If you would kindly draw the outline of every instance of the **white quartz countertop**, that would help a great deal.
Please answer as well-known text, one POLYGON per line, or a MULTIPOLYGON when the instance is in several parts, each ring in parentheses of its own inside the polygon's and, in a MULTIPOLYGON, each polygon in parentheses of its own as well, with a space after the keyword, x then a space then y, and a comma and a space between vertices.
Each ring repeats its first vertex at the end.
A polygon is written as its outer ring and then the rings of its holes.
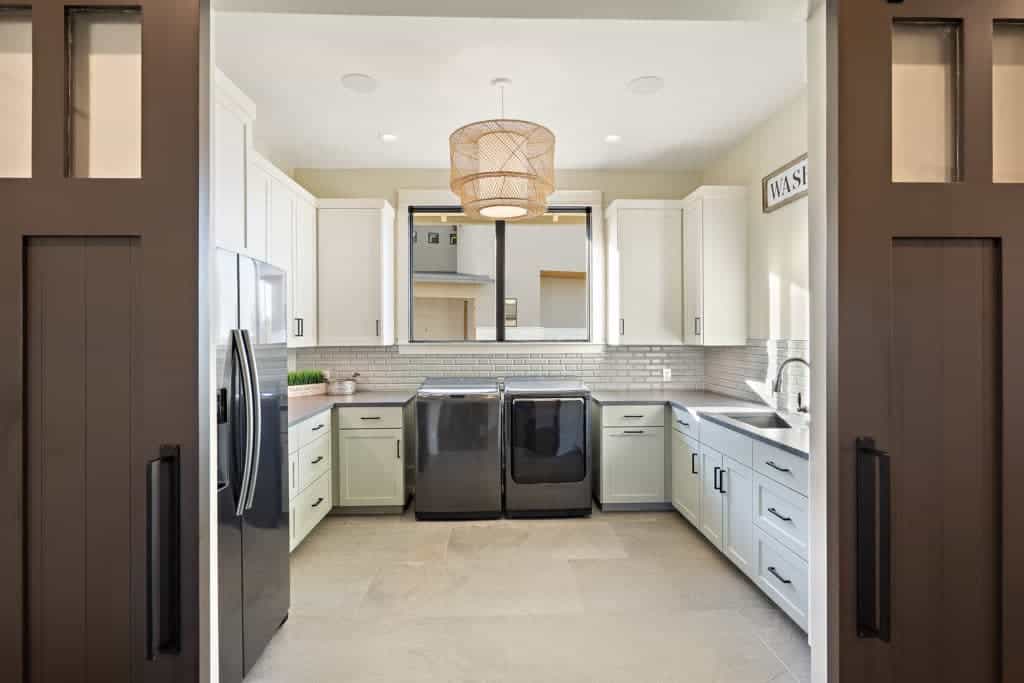
POLYGON ((699 391, 667 390, 652 389, 619 391, 594 390, 591 399, 603 405, 647 405, 666 404, 688 411, 699 419, 704 419, 804 457, 809 457, 810 447, 809 422, 807 416, 783 412, 777 413, 793 426, 788 429, 766 429, 752 426, 731 418, 725 414, 734 413, 775 412, 766 404, 747 401, 711 392, 699 391))
POLYGON ((288 399, 288 425, 292 426, 324 411, 337 407, 351 406, 374 407, 389 406, 400 407, 405 405, 415 397, 415 391, 377 391, 357 392, 351 395, 343 396, 322 395, 293 398, 288 399))

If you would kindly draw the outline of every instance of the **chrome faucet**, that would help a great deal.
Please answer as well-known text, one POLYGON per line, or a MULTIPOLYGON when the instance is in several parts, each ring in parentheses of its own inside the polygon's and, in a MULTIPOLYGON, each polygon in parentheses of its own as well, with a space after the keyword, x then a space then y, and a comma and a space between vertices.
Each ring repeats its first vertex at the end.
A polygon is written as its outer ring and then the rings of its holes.
MULTIPOLYGON (((792 363, 801 363, 810 369, 810 364, 806 359, 799 357, 792 357, 787 359, 780 364, 772 389, 774 394, 778 395, 781 391, 783 373, 786 367, 792 363)), ((802 399, 802 395, 798 392, 797 402, 798 406, 797 411, 801 413, 808 413, 808 407, 803 405, 802 399)))

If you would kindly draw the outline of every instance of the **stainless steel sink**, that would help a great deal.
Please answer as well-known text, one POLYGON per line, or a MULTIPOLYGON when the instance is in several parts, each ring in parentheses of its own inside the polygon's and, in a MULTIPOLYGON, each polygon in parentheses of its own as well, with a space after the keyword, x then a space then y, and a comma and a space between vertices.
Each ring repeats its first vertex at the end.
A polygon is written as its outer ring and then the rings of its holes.
POLYGON ((726 414, 724 416, 760 429, 788 429, 793 427, 776 413, 771 412, 769 413, 742 413, 726 414))

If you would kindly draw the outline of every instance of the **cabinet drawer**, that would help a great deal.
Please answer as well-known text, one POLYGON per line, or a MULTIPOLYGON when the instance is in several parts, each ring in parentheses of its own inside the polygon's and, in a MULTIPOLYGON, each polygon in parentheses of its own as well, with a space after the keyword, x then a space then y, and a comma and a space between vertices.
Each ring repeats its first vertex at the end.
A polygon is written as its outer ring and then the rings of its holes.
POLYGON ((805 631, 807 630, 808 584, 806 562, 788 550, 772 537, 756 528, 757 552, 757 565, 756 582, 763 591, 805 631))
POLYGON ((347 407, 338 409, 340 429, 366 429, 403 428, 402 407, 347 407))
POLYGON ((807 560, 808 534, 808 501, 806 497, 759 473, 755 477, 755 524, 803 559, 807 560))
POLYGON ((700 439, 701 443, 709 446, 718 452, 732 458, 741 464, 752 467, 752 443, 753 439, 740 433, 705 419, 700 425, 700 439))
POLYGON ((695 440, 699 440, 699 431, 700 423, 696 416, 687 410, 674 406, 672 408, 672 428, 677 431, 688 436, 695 440))
POLYGON ((617 504, 668 503, 666 484, 665 429, 660 427, 605 428, 602 435, 600 502, 617 504))
POLYGON ((602 422, 604 427, 631 427, 635 426, 664 427, 665 417, 665 411, 663 403, 655 405, 645 405, 621 406, 617 405, 604 407, 602 413, 602 422))
POLYGON ((806 496, 808 489, 808 460, 803 457, 758 441, 754 445, 754 470, 806 496))
POLYGON ((288 482, 289 500, 293 500, 300 491, 299 458, 298 453, 289 454, 288 461, 288 482))
MULTIPOLYGON (((304 421, 297 425, 298 433, 298 447, 302 448, 309 444, 317 438, 326 434, 330 431, 330 411, 325 411, 304 421)), ((288 450, 293 450, 290 444, 288 450)))
POLYGON ((300 493, 293 502, 295 514, 294 518, 296 538, 296 545, 318 524, 329 511, 332 505, 330 476, 326 474, 318 479, 300 493))
POLYGON ((328 432, 300 450, 298 456, 299 489, 303 490, 314 481, 330 470, 331 460, 331 440, 328 432))

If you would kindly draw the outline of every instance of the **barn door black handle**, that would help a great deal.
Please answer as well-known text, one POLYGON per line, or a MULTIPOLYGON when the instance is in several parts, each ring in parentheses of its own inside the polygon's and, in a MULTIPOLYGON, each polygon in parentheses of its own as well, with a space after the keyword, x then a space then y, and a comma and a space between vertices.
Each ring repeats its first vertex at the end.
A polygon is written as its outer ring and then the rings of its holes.
POLYGON ((889 643, 891 634, 891 494, 890 459, 888 453, 876 448, 874 438, 859 436, 856 440, 856 541, 857 635, 861 638, 875 638, 889 643))
POLYGON ((179 653, 181 648, 181 551, 179 522, 180 516, 180 445, 162 445, 159 457, 147 464, 147 658, 154 661, 159 655, 179 653))

